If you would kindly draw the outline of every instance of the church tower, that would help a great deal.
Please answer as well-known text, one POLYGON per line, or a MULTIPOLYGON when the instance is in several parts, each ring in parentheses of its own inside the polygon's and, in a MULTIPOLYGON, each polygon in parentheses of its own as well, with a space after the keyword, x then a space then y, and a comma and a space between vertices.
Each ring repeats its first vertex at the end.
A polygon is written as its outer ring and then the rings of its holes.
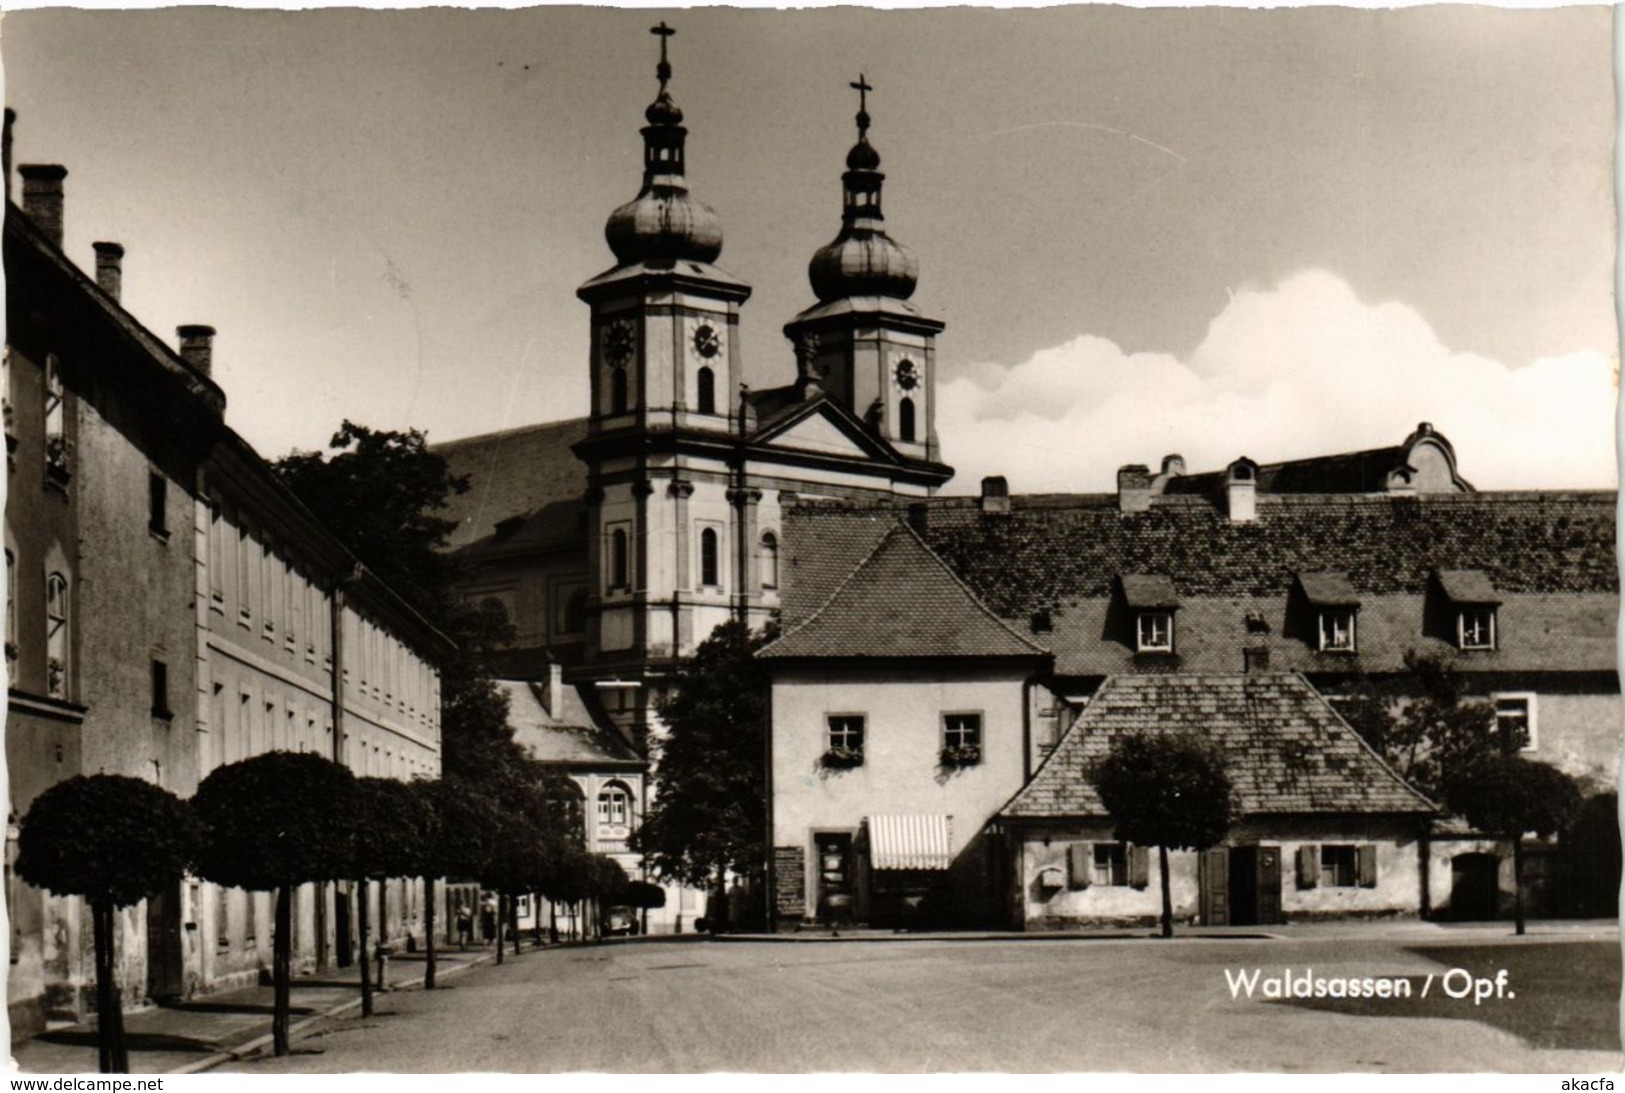
POLYGON ((740 308, 751 288, 714 265, 723 245, 718 214, 690 196, 686 179, 683 114, 669 92, 668 40, 675 32, 662 23, 651 31, 660 38, 659 92, 645 112, 643 178, 637 196, 611 213, 604 232, 617 264, 579 287, 578 295, 591 309, 591 405, 586 438, 573 447, 588 469, 587 513, 589 585, 587 663, 573 674, 601 698, 607 714, 638 744, 658 695, 651 693, 669 667, 729 615, 734 574, 730 461, 734 416, 732 395, 743 377, 736 334, 740 308))
POLYGON ((881 157, 868 138, 867 92, 873 89, 862 76, 851 86, 859 92, 858 139, 846 156, 842 226, 836 238, 816 252, 809 265, 809 278, 819 303, 796 316, 783 330, 796 347, 802 384, 814 383, 837 398, 904 457, 935 462, 941 457, 935 429, 935 337, 946 324, 925 314, 910 301, 919 274, 914 255, 888 236, 883 222, 881 157))

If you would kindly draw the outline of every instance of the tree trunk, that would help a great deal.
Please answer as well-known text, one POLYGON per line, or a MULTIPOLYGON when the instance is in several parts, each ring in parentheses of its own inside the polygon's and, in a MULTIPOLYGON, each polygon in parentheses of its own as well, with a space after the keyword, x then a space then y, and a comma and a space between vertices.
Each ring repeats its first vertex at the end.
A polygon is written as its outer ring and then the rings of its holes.
POLYGON ((1516 935, 1521 936, 1525 934, 1526 927, 1525 918, 1522 832, 1512 835, 1513 850, 1516 935))
POLYGON ((360 962, 360 981, 362 1000, 362 1016, 372 1016, 374 1004, 371 965, 371 954, 369 950, 369 882, 363 878, 357 881, 357 916, 358 942, 360 962))
POLYGON ((121 1002, 118 995, 115 970, 116 957, 114 907, 110 901, 93 901, 91 905, 95 958, 97 997, 99 1063, 101 1073, 129 1073, 129 1065, 123 1031, 121 1002))
POLYGON ((275 912, 273 951, 274 1002, 273 1007, 273 1032, 274 1054, 279 1057, 289 1055, 291 952, 292 885, 284 884, 278 888, 275 912))
POLYGON ((506 918, 506 896, 499 892, 497 896, 496 921, 496 953, 498 965, 504 963, 504 952, 505 948, 502 935, 506 918))
POLYGON ((517 900, 515 896, 510 895, 508 899, 508 925, 514 954, 518 955, 520 951, 520 943, 517 919, 517 900))
POLYGON ((1173 935, 1172 910, 1168 854, 1167 846, 1159 846, 1159 867, 1161 886, 1162 909, 1161 920, 1161 937, 1170 939, 1173 935))
POLYGON ((424 989, 429 990, 435 989, 436 960, 435 939, 435 882, 433 876, 424 876, 425 893, 426 951, 424 989))

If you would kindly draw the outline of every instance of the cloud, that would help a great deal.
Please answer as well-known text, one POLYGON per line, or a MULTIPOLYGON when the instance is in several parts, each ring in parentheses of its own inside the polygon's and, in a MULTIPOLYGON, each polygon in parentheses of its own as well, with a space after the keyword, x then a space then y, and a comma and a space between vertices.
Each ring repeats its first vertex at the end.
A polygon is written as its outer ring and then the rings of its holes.
POLYGON ((1192 471, 1218 469, 1242 454, 1264 463, 1397 444, 1421 421, 1430 421, 1455 444, 1462 473, 1482 490, 1615 486, 1615 362, 1612 352, 1584 351, 1515 366, 1445 347, 1422 316, 1402 303, 1364 304, 1336 274, 1311 269, 1270 288, 1239 290, 1210 326, 1202 343, 1184 360, 1165 353, 1126 353, 1109 340, 1085 334, 1012 367, 985 361, 939 387, 937 427, 946 460, 957 467, 954 492, 975 492, 983 475, 1005 474, 1014 492, 1112 491, 1119 465, 1143 462, 1155 468, 1164 454, 1181 453, 1192 471))

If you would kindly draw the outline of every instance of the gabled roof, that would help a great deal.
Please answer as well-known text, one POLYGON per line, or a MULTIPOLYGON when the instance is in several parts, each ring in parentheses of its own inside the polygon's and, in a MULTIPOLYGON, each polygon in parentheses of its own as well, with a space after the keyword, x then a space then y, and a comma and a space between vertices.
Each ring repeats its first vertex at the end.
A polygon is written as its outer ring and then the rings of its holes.
POLYGON ((594 725, 592 717, 574 686, 561 686, 559 711, 550 712, 544 703, 547 684, 512 680, 497 680, 495 685, 510 699, 509 725, 513 728, 515 739, 533 758, 546 763, 576 767, 602 766, 612 770, 645 764, 615 732, 594 725))
POLYGON ((875 548, 821 608, 759 653, 767 659, 908 657, 1047 658, 1047 651, 1020 635, 995 616, 961 583, 905 524, 893 524, 875 548))
POLYGON ((1093 768, 1108 755, 1113 738, 1125 735, 1176 734, 1197 736, 1213 742, 1224 754, 1241 815, 1328 813, 1339 814, 1431 814, 1438 809, 1402 780, 1300 675, 1289 673, 1242 675, 1166 675, 1109 677, 1028 784, 1000 812, 1010 818, 1103 817, 1108 815, 1091 781, 1093 768))
POLYGON ((541 550, 586 543, 584 531, 577 525, 576 512, 585 510, 583 500, 587 485, 587 469, 570 448, 587 436, 587 418, 576 418, 437 443, 431 449, 447 460, 452 474, 469 477, 469 491, 449 498, 443 517, 457 521, 457 528, 447 539, 452 550, 498 537, 498 525, 503 525, 502 542, 541 550))

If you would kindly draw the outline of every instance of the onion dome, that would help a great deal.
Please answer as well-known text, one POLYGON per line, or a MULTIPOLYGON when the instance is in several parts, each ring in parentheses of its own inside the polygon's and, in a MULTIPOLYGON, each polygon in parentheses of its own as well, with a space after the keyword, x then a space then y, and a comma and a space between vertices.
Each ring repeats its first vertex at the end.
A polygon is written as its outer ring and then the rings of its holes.
POLYGON ((866 93, 873 88, 861 79, 850 86, 860 91, 860 110, 856 116, 859 138, 846 157, 847 171, 842 175, 844 198, 842 229, 834 240, 817 251, 809 264, 809 281, 820 301, 825 302, 852 296, 873 295, 907 299, 917 286, 918 262, 911 252, 890 238, 884 230, 880 194, 885 175, 879 171, 880 155, 866 138, 870 122, 866 109, 866 93))
POLYGON ((647 260, 712 262, 721 254, 723 236, 720 219, 712 209, 690 197, 683 168, 686 130, 682 125, 683 115, 666 88, 672 69, 666 58, 666 39, 676 32, 662 24, 650 31, 661 37, 661 59, 657 71, 661 91, 645 112, 648 125, 641 130, 646 150, 642 187, 636 198, 613 211, 605 226, 605 238, 621 265, 647 260))

